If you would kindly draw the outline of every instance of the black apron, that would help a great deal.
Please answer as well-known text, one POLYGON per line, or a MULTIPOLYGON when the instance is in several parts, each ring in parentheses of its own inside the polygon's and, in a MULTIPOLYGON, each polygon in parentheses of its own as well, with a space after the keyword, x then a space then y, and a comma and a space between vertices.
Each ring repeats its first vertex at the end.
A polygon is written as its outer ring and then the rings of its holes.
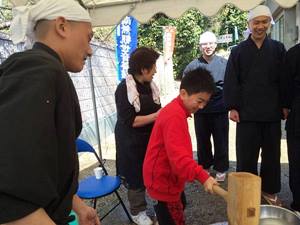
MULTIPOLYGON (((118 121, 117 122, 115 130, 116 142, 116 158, 117 174, 124 178, 125 178, 125 183, 129 188, 134 189, 144 187, 143 182, 143 178, 142 171, 143 163, 146 151, 152 128, 154 123, 146 125, 147 126, 136 128, 130 127, 118 121)), ((161 106, 153 102, 152 93, 139 95, 141 107, 140 112, 138 112, 136 116, 147 115, 155 112, 160 109, 161 106)))

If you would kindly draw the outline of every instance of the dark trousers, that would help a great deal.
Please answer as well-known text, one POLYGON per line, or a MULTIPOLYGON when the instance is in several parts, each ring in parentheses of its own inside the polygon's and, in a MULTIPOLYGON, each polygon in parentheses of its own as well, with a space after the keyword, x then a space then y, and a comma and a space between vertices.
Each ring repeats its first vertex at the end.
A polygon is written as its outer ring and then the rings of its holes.
POLYGON ((132 215, 136 215, 140 212, 145 211, 147 207, 147 203, 145 197, 145 188, 140 188, 136 189, 128 189, 128 190, 127 194, 130 208, 130 212, 132 215))
POLYGON ((291 191, 293 195, 293 201, 291 205, 291 207, 295 210, 300 211, 300 136, 296 136, 295 134, 296 133, 288 129, 287 130, 287 141, 288 149, 289 169, 289 183, 291 191))
POLYGON ((169 202, 157 201, 157 202, 154 206, 154 208, 159 225, 183 225, 185 224, 184 211, 186 203, 186 198, 184 192, 181 194, 181 198, 179 201, 175 202, 169 202))
POLYGON ((197 142, 197 149, 198 163, 204 167, 204 169, 209 169, 212 165, 214 169, 219 172, 223 172, 227 171, 229 166, 228 149, 228 133, 229 127, 228 112, 224 113, 195 113, 194 118, 195 130, 197 142), (211 136, 213 137, 214 149, 214 156, 212 152, 211 136))
POLYGON ((280 170, 280 149, 281 129, 281 125, 280 121, 278 122, 243 122, 237 123, 236 136, 236 145, 237 167, 237 172, 249 172, 258 175, 257 164, 260 150, 261 148, 261 162, 260 175, 262 179, 262 191, 267 193, 272 194, 279 192, 281 187, 280 178, 281 175, 280 170))

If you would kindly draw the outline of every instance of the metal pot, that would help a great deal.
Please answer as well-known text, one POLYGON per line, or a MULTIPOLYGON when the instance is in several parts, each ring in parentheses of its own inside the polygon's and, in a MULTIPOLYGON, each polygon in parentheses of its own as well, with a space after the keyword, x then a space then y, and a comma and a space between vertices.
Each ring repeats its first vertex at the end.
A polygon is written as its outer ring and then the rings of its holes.
POLYGON ((261 205, 260 210, 260 225, 300 225, 300 217, 299 217, 293 212, 287 209, 281 207, 270 205, 261 205))
MULTIPOLYGON (((259 225, 300 225, 300 217, 298 217, 295 213, 290 210, 281 207, 270 205, 261 205, 260 210, 260 221, 259 225)), ((210 224, 212 225, 228 225, 228 223, 226 222, 222 222, 220 223, 210 224)))

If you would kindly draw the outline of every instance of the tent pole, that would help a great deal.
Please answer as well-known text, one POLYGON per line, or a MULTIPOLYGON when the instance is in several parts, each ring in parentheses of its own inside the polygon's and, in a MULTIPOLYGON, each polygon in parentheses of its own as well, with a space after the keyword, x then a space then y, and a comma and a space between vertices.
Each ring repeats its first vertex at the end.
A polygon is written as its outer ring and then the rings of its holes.
POLYGON ((92 64, 91 57, 88 57, 88 68, 91 88, 92 90, 92 96, 93 106, 95 122, 96 135, 98 146, 98 153, 101 160, 102 160, 102 156, 101 143, 100 133, 98 117, 96 101, 95 90, 93 76, 92 64))

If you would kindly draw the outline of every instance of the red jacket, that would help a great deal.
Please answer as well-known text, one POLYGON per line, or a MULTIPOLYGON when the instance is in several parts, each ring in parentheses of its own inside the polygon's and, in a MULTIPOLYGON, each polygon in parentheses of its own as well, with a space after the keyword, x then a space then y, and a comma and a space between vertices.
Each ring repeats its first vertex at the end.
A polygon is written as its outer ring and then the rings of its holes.
POLYGON ((184 189, 184 186, 187 181, 191 182, 197 180, 203 184, 209 177, 206 171, 193 160, 192 147, 191 139, 189 133, 187 119, 190 115, 186 110, 180 97, 177 97, 170 103, 161 110, 152 131, 143 165, 143 175, 144 181, 148 194, 154 199, 167 202, 178 201, 181 193, 184 189))

